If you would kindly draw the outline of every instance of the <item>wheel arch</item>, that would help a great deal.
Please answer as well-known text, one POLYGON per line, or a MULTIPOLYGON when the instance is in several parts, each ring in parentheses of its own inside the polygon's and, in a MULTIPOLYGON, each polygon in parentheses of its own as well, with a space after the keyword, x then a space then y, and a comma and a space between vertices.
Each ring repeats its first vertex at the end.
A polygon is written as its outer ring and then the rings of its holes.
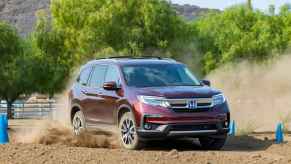
MULTIPOLYGON (((118 108, 116 116, 116 120, 115 118, 116 122, 117 127, 118 126, 120 119, 123 114, 127 112, 130 112, 134 115, 133 109, 128 105, 124 104, 125 105, 122 105, 118 108)), ((135 116, 134 119, 136 119, 135 116)))

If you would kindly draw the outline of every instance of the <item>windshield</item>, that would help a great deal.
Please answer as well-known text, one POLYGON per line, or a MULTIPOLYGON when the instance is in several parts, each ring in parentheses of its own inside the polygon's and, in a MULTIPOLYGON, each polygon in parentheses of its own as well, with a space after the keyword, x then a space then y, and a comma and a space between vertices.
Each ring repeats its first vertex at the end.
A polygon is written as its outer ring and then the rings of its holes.
POLYGON ((179 64, 149 64, 145 65, 137 65, 123 66, 122 69, 126 82, 128 86, 139 87, 155 87, 176 86, 194 86, 201 85, 194 75, 190 72, 188 68, 183 65, 179 64))

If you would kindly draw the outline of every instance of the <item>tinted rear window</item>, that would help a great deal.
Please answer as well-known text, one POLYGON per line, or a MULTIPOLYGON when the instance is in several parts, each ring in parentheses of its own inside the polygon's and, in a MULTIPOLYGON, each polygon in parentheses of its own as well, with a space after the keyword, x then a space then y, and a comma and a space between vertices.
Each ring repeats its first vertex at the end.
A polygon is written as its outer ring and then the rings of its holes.
POLYGON ((77 81, 82 85, 87 85, 88 79, 90 75, 90 74, 92 68, 90 67, 86 67, 88 68, 84 68, 81 72, 77 81))

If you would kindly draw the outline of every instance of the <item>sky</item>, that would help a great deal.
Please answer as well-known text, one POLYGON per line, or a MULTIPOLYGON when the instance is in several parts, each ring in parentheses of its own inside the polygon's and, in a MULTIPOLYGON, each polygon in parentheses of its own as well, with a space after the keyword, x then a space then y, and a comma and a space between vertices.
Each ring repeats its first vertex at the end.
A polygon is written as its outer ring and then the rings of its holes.
MULTIPOLYGON (((235 4, 238 4, 243 3, 248 1, 246 0, 170 0, 173 2, 171 3, 185 4, 189 4, 196 5, 200 7, 207 8, 220 9, 222 10, 226 8, 235 4)), ((264 10, 264 11, 268 9, 268 7, 270 4, 274 4, 276 6, 276 10, 277 9, 282 5, 286 3, 291 3, 291 0, 253 0, 252 2, 254 7, 258 9, 264 10)))

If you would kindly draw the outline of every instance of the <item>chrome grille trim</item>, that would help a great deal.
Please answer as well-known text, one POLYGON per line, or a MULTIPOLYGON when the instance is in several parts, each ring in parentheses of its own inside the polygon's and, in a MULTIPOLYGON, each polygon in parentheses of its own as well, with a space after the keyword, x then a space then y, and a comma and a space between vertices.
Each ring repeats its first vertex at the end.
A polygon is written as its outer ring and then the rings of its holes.
POLYGON ((191 100, 195 100, 197 103, 197 109, 209 108, 213 107, 213 103, 212 98, 188 98, 184 99, 165 99, 170 103, 171 107, 169 108, 176 109, 184 109, 188 108, 187 103, 187 102, 191 100), (210 105, 207 105, 208 103, 210 105), (205 103, 206 105, 204 105, 205 103))

